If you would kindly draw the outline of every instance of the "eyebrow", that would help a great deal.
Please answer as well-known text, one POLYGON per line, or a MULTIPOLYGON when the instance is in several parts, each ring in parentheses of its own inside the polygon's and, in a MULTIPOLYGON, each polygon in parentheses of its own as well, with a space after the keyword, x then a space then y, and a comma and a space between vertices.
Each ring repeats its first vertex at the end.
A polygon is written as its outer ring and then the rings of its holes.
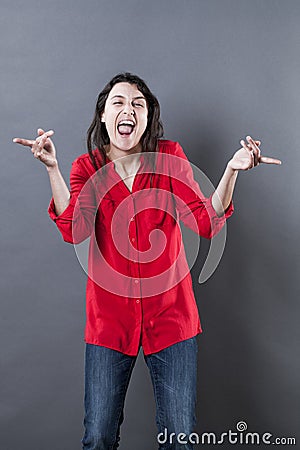
MULTIPOLYGON (((136 96, 138 97, 134 97, 133 100, 135 100, 142 99, 146 101, 146 100, 144 96, 136 96)), ((126 98, 122 95, 116 95, 112 97, 112 99, 117 98, 124 98, 122 99, 126 98)))

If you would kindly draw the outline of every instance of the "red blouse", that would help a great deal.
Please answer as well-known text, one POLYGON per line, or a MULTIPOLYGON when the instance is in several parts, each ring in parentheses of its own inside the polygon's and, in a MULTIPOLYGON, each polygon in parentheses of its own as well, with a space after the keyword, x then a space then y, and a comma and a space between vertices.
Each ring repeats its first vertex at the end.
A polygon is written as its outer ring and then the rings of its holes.
MULTIPOLYGON (((134 179, 131 192, 114 168, 114 163, 107 159, 104 167, 96 172, 87 153, 79 157, 73 163, 70 176, 71 196, 69 206, 57 217, 52 197, 49 207, 49 215, 55 222, 66 242, 78 244, 89 237, 88 276, 86 290, 86 317, 85 342, 108 347, 129 355, 137 355, 141 344, 145 355, 157 352, 175 343, 193 337, 202 331, 197 307, 193 291, 191 277, 183 246, 179 220, 198 234, 209 239, 220 231, 226 220, 233 212, 232 201, 222 217, 218 217, 211 203, 211 197, 205 198, 193 176, 192 168, 179 143, 161 139, 156 153, 141 153, 140 165, 134 179), (149 157, 155 156, 155 171, 149 157)), ((95 150, 94 155, 100 162, 100 153, 95 150)))

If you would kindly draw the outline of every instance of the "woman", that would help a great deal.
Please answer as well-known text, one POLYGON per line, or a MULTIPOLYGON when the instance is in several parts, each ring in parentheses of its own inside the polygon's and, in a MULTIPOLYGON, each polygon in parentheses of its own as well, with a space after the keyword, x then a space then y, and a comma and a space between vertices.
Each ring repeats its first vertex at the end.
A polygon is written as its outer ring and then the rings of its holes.
POLYGON ((140 346, 151 375, 157 408, 156 419, 158 432, 167 436, 160 449, 193 449, 191 441, 180 442, 174 437, 183 432, 188 436, 193 432, 195 420, 197 347, 196 336, 202 331, 182 242, 179 220, 204 237, 211 238, 220 230, 233 211, 232 196, 238 171, 253 168, 261 163, 280 164, 279 160, 260 156, 260 143, 249 136, 230 160, 216 190, 212 196, 205 198, 193 177, 192 170, 182 149, 178 143, 161 139, 163 132, 158 101, 142 79, 129 73, 123 73, 114 77, 99 94, 94 119, 88 131, 88 152, 75 160, 72 166, 69 190, 59 170, 55 148, 51 138, 54 132, 38 129, 38 137, 32 140, 15 138, 14 142, 30 147, 34 157, 44 163, 48 171, 53 195, 49 208, 50 217, 55 221, 65 241, 76 244, 90 236, 89 263, 86 297, 87 320, 85 333, 86 349, 85 374, 85 433, 82 441, 84 449, 117 449, 126 392, 140 346))

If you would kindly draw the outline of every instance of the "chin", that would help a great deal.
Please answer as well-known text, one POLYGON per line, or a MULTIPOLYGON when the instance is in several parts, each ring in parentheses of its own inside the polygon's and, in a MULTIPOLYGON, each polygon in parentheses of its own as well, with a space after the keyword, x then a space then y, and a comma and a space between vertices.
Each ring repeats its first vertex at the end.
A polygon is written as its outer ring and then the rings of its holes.
POLYGON ((119 145, 115 145, 113 144, 115 147, 122 151, 129 152, 135 149, 139 149, 141 152, 141 144, 139 143, 134 143, 132 144, 128 143, 127 145, 124 143, 120 143, 119 145))

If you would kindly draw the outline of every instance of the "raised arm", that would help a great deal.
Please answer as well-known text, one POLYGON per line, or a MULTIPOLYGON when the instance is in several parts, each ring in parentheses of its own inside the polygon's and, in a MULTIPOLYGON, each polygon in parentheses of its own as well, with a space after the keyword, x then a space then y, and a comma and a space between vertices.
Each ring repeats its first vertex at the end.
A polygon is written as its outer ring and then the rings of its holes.
POLYGON ((33 140, 21 138, 14 138, 13 142, 17 143, 30 148, 32 153, 36 159, 40 160, 45 166, 48 173, 54 201, 56 214, 59 215, 66 209, 69 204, 70 198, 70 192, 59 169, 58 162, 56 156, 56 150, 52 140, 49 138, 54 134, 54 130, 45 131, 39 128, 38 130, 38 136, 33 140))
POLYGON ((237 177, 239 170, 248 170, 259 165, 260 163, 281 165, 281 161, 277 159, 262 156, 259 148, 261 143, 260 141, 255 141, 248 135, 245 141, 241 139, 240 143, 243 147, 237 151, 229 162, 212 198, 212 204, 218 216, 222 216, 228 207, 231 201, 237 177))

